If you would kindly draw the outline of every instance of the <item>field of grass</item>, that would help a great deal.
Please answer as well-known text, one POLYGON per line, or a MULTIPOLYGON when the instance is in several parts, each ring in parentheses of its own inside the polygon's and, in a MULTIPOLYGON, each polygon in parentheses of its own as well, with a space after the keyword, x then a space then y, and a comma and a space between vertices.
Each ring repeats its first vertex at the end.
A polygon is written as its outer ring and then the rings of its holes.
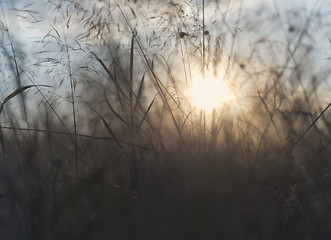
POLYGON ((17 1, 16 5, 0 1, 0 105, 0 239, 283 239, 328 239, 331 234, 331 105, 329 34, 331 30, 329 15, 331 5, 326 1, 302 2, 296 6, 287 5, 286 1, 261 1, 255 5, 242 1, 151 1, 147 0, 127 1, 69 1, 42 0, 29 2, 17 1), (216 75, 230 88, 231 97, 209 113, 192 104, 188 91, 193 79, 207 72, 216 75))

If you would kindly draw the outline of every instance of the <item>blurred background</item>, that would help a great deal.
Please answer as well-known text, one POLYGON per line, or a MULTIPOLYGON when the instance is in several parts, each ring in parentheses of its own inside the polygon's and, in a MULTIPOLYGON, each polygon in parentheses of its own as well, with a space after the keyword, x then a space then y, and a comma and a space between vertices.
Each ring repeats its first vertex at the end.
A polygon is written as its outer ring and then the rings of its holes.
POLYGON ((328 0, 300 1, 264 0, 215 0, 159 1, 141 0, 123 1, 60 0, 16 1, 2 0, 0 4, 0 104, 0 239, 273 239, 328 239, 331 233, 330 205, 331 167, 330 66, 331 4, 328 0))

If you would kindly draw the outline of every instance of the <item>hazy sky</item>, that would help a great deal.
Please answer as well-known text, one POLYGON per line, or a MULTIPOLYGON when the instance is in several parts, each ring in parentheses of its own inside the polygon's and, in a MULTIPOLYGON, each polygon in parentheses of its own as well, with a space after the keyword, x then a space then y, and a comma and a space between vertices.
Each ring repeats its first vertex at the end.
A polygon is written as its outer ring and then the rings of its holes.
MULTIPOLYGON (((238 21, 238 26, 242 32, 238 35, 237 47, 244 53, 254 39, 263 36, 275 40, 287 41, 294 44, 304 26, 306 19, 310 17, 312 12, 316 11, 315 15, 320 16, 319 19, 314 20, 308 29, 311 33, 311 37, 310 41, 314 43, 314 51, 312 57, 321 75, 329 71, 329 62, 325 59, 331 56, 330 43, 328 39, 331 35, 331 18, 327 14, 331 9, 331 1, 325 0, 244 0, 240 14, 240 21, 238 21), (270 19, 278 14, 282 17, 273 20, 270 19), (278 29, 280 25, 284 29, 278 29), (289 30, 292 34, 287 34, 289 30)), ((6 23, 1 11, 0 19, 4 24, 8 24, 8 28, 13 36, 15 36, 23 45, 27 49, 36 50, 33 41, 46 35, 50 29, 51 19, 47 20, 48 15, 52 12, 46 12, 52 9, 40 4, 42 1, 19 0, 15 1, 9 0, 2 0, 6 18, 6 23), (40 17, 45 17, 45 22, 30 25, 21 18, 17 17, 17 12, 11 9, 14 7, 21 9, 28 4, 33 3, 28 9, 41 13, 40 17)), ((208 1, 206 0, 206 17, 212 16, 210 20, 206 22, 206 28, 215 31, 208 23, 215 20, 221 21, 222 16, 216 11, 214 7, 208 7, 208 1)), ((239 13, 235 6, 240 6, 241 1, 236 1, 232 8, 233 16, 228 16, 228 21, 233 23, 233 29, 239 13)), ((194 1, 188 1, 192 5, 199 5, 202 1, 194 1)), ((142 29, 138 29, 138 34, 146 30, 146 26, 142 26, 142 29)))

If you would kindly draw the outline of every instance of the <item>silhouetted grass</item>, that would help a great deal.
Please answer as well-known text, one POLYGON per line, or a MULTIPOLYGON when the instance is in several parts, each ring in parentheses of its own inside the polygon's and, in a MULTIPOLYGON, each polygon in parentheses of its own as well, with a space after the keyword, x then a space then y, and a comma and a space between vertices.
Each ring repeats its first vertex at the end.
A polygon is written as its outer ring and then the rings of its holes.
POLYGON ((269 8, 263 3, 260 11, 239 1, 205 1, 204 18, 201 3, 174 1, 168 2, 136 1, 93 2, 87 1, 40 1, 8 12, 18 14, 24 23, 46 33, 31 44, 39 50, 24 48, 24 41, 18 42, 4 17, 0 18, 1 50, 1 74, 0 139, 3 154, 0 159, 0 239, 326 239, 331 234, 330 221, 331 124, 330 120, 329 67, 325 70, 315 62, 316 42, 313 36, 330 30, 321 23, 321 32, 314 32, 311 27, 324 20, 329 4, 313 6, 310 11, 300 8, 296 13, 284 11, 276 1, 269 8), (214 71, 231 89, 234 97, 208 114, 192 105, 186 92, 194 77, 205 71, 214 71), (37 6, 42 7, 45 14, 38 13, 37 6), (287 13, 293 14, 293 18, 285 19, 287 13), (11 83, 19 78, 21 85, 11 83), (30 55, 28 60, 17 56, 30 55))

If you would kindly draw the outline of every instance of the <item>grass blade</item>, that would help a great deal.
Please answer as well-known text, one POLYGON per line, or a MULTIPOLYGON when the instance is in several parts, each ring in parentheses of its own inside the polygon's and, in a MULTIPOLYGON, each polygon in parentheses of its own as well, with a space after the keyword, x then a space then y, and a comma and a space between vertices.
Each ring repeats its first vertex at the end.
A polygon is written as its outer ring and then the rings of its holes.
POLYGON ((142 93, 145 76, 145 72, 144 74, 141 81, 138 92, 136 99, 136 104, 135 102, 134 110, 136 110, 136 108, 139 103, 142 93))
POLYGON ((41 87, 39 86, 48 87, 52 87, 48 85, 30 85, 26 86, 20 87, 17 89, 12 93, 7 96, 3 102, 0 107, 0 116, 2 112, 5 104, 11 99, 18 95, 24 91, 28 89, 34 87, 38 87, 36 86, 41 87))
POLYGON ((121 94, 125 95, 123 91, 120 87, 116 78, 110 71, 108 68, 104 63, 96 54, 92 52, 93 55, 99 62, 105 70, 108 75, 115 84, 116 88, 120 91, 121 94))
POLYGON ((91 109, 93 111, 100 117, 102 121, 108 132, 111 136, 115 142, 123 152, 124 152, 125 156, 129 157, 129 156, 126 152, 124 148, 119 140, 109 125, 101 115, 100 113, 99 113, 94 109, 88 105, 91 109))
MULTIPOLYGON (((6 97, 4 101, 2 103, 0 107, 0 116, 2 112, 5 104, 11 99, 18 95, 24 91, 30 88, 35 87, 43 86, 46 87, 52 87, 48 85, 30 85, 26 86, 20 87, 6 97)), ((2 149, 3 155, 5 158, 6 154, 4 142, 3 134, 1 124, 0 125, 0 142, 2 149)))
POLYGON ((121 121, 126 125, 128 125, 124 119, 119 115, 111 105, 108 100, 106 96, 105 95, 105 100, 108 106, 114 115, 121 121))
POLYGON ((133 65, 134 49, 134 41, 135 35, 133 32, 132 37, 131 43, 130 56, 130 72, 129 70, 130 74, 130 95, 131 105, 132 103, 132 99, 133 83, 133 65))
POLYGON ((122 145, 118 139, 115 134, 112 130, 108 123, 105 120, 100 114, 98 114, 102 121, 108 132, 113 138, 116 143, 119 147, 125 154, 126 155, 128 156, 122 145))
POLYGON ((6 153, 4 144, 4 140, 3 136, 2 127, 0 123, 0 143, 1 145, 4 158, 6 157, 6 153))
POLYGON ((137 132, 138 133, 143 122, 147 116, 147 115, 149 112, 155 100, 156 96, 157 95, 155 95, 147 110, 144 115, 137 128, 135 136, 136 134, 137 136, 137 132))

